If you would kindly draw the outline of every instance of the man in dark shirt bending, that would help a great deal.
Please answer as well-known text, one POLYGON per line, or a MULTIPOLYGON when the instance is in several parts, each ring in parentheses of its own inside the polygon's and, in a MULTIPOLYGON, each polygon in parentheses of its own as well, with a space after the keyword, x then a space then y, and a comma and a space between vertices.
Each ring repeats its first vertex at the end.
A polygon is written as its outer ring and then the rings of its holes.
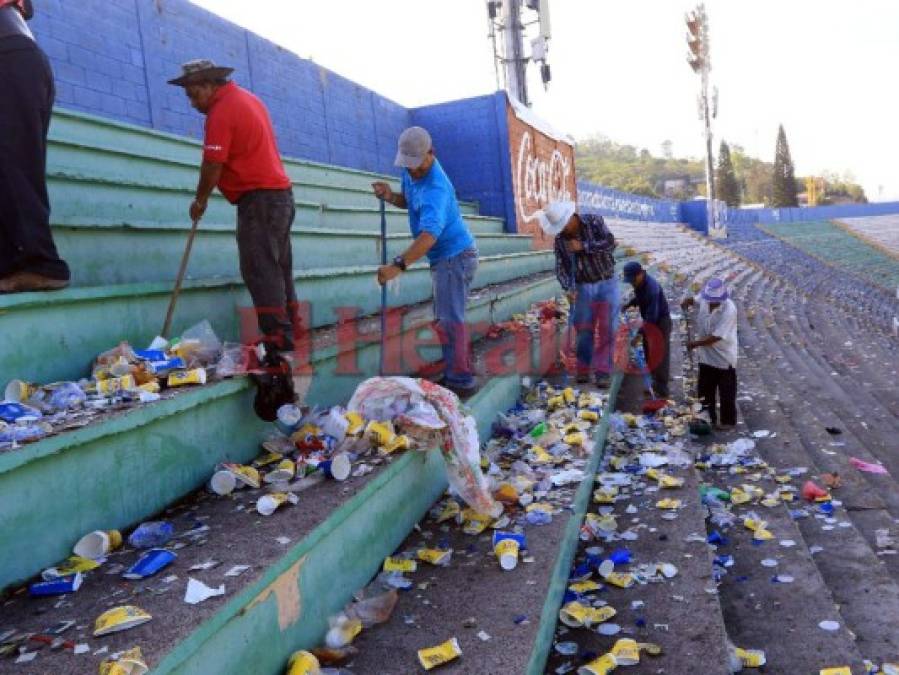
POLYGON ((647 363, 651 371, 654 394, 659 398, 669 398, 670 337, 672 326, 667 299, 659 283, 643 269, 639 262, 631 261, 624 266, 622 275, 625 282, 631 284, 634 289, 634 296, 623 308, 638 307, 644 323, 643 334, 647 363), (653 326, 647 330, 646 325, 653 326))

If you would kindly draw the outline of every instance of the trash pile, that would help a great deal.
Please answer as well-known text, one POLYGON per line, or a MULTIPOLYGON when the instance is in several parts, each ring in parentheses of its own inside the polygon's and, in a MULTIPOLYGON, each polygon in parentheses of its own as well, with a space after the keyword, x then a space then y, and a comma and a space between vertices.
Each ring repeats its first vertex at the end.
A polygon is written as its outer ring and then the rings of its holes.
POLYGON ((553 328, 564 327, 568 322, 569 304, 567 298, 563 296, 561 298, 535 303, 524 314, 514 314, 510 320, 491 325, 485 337, 489 339, 496 339, 510 335, 526 334, 537 335, 548 326, 553 328))
MULTIPOLYGON (((658 657, 663 647, 645 639, 650 629, 642 589, 650 585, 665 584, 678 575, 678 566, 665 559, 640 560, 635 551, 637 542, 644 536, 656 538, 656 528, 650 526, 652 517, 665 521, 676 520, 684 500, 678 490, 684 486, 684 478, 675 474, 691 466, 693 459, 688 447, 688 432, 691 415, 689 408, 669 406, 652 415, 615 414, 612 418, 604 456, 593 494, 594 509, 586 514, 580 533, 581 544, 570 573, 569 584, 559 615, 550 672, 595 675, 611 673, 616 667, 639 664, 642 655, 658 657), (614 621, 619 611, 626 604, 637 617, 633 626, 622 625, 614 621)), ((667 630, 669 626, 656 624, 654 630, 667 630)))
POLYGON ((61 382, 39 385, 16 379, 8 383, 0 407, 0 450, 37 440, 51 434, 85 426, 105 412, 123 409, 159 400, 163 391, 191 385, 206 385, 210 368, 216 365, 219 378, 239 372, 234 358, 244 349, 237 345, 225 350, 207 321, 202 321, 171 341, 158 337, 145 349, 135 349, 126 342, 98 355, 92 366, 90 375, 76 382, 61 382))
MULTIPOLYGON (((425 521, 394 554, 385 559, 380 574, 339 614, 330 618, 330 628, 322 648, 295 654, 287 670, 290 675, 319 672, 313 667, 351 665, 357 651, 351 643, 363 630, 389 619, 400 593, 422 586, 415 573, 445 569, 474 555, 469 550, 452 547, 450 535, 485 538, 493 552, 494 568, 499 574, 514 573, 520 562, 533 563, 528 547, 529 529, 546 525, 569 507, 575 489, 585 477, 584 471, 593 448, 592 433, 601 418, 603 402, 602 395, 570 388, 555 388, 543 381, 533 387, 526 377, 522 401, 496 419, 492 437, 480 450, 476 444, 474 458, 478 474, 485 473, 478 502, 469 482, 453 479, 453 466, 449 464, 450 487, 446 496, 435 504, 425 521)), ((421 649, 417 655, 418 664, 427 671, 462 657, 462 647, 457 636, 450 636, 441 644, 421 649)), ((377 377, 368 388, 360 387, 349 407, 360 397, 370 402, 361 406, 374 415, 372 389, 385 389, 377 377)), ((477 638, 486 642, 491 636, 481 630, 477 638)), ((386 404, 386 399, 379 395, 376 408, 386 404)), ((405 616, 406 623, 417 621, 414 617, 405 616)), ((382 378, 391 381, 405 378, 382 378)))

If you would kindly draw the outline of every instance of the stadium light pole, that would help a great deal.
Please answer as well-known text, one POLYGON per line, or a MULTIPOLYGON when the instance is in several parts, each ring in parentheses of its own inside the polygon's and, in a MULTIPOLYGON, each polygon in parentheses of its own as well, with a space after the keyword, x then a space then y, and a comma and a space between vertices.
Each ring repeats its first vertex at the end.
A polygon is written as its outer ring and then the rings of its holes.
POLYGON ((707 221, 710 234, 718 230, 714 197, 715 191, 711 119, 714 113, 710 110, 709 87, 710 58, 709 27, 708 17, 704 4, 700 4, 691 12, 686 15, 688 53, 687 58, 688 63, 696 74, 700 76, 701 85, 699 99, 699 107, 700 117, 703 122, 706 145, 706 175, 707 221))

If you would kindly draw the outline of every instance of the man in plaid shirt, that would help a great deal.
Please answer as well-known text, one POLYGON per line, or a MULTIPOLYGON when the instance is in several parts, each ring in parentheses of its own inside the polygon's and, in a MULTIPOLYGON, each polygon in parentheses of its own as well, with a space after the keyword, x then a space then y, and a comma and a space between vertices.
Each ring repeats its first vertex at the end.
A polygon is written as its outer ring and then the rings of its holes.
POLYGON ((577 334, 576 348, 579 384, 589 382, 591 370, 595 373, 597 387, 608 387, 612 366, 613 348, 620 302, 618 281, 614 274, 615 263, 613 254, 616 246, 615 238, 606 226, 602 216, 577 214, 574 202, 553 202, 537 215, 545 233, 555 236, 556 275, 573 306, 573 321, 577 334))

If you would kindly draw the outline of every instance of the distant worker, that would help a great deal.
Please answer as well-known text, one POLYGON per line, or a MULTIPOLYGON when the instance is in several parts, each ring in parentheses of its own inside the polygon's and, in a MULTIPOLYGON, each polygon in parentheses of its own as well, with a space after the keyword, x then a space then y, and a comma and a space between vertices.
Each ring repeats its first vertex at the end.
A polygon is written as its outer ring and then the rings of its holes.
POLYGON ((34 15, 31 0, 0 0, 0 293, 55 290, 67 287, 70 277, 69 268, 58 254, 50 228, 50 206, 46 181, 47 138, 55 95, 54 77, 47 57, 37 44, 26 22, 34 15))
POLYGON ((607 227, 602 216, 577 214, 574 201, 552 202, 537 215, 544 233, 555 237, 554 247, 557 279, 573 305, 573 321, 576 333, 577 377, 579 383, 588 383, 593 370, 597 387, 605 388, 609 386, 620 302, 619 283, 615 276, 614 251, 617 245, 614 237, 607 227))
POLYGON ((699 363, 698 394, 704 409, 708 412, 710 421, 716 429, 725 431, 733 429, 736 424, 736 403, 737 381, 736 368, 738 353, 737 326, 738 322, 736 305, 729 298, 725 282, 718 278, 712 278, 705 285, 699 296, 685 298, 681 305, 684 311, 697 304, 696 334, 701 336, 687 344, 688 350, 697 350, 699 363), (716 405, 716 397, 720 407, 720 419, 716 405))
POLYGON ((263 363, 269 371, 257 380, 256 412, 264 419, 274 419, 276 408, 294 399, 289 360, 284 360, 294 349, 293 322, 296 316, 297 298, 294 285, 291 238, 290 234, 295 212, 291 181, 283 167, 269 113, 260 99, 227 78, 234 70, 204 59, 183 63, 181 75, 168 83, 183 87, 192 107, 206 115, 202 165, 195 197, 189 208, 189 216, 194 223, 203 217, 213 190, 217 187, 229 202, 237 205, 237 241, 241 274, 253 301, 266 355, 263 363))
POLYGON ((403 253, 395 257, 390 265, 378 267, 378 282, 382 285, 396 277, 426 254, 429 260, 433 287, 434 315, 443 350, 444 372, 441 384, 464 398, 478 390, 469 353, 469 334, 465 319, 466 303, 478 265, 478 253, 475 240, 462 216, 453 186, 436 157, 429 133, 423 127, 410 127, 400 134, 395 165, 403 168, 400 193, 394 193, 386 182, 373 182, 374 194, 397 208, 408 209, 409 224, 414 241, 403 253))
POLYGON ((638 307, 645 327, 641 330, 645 347, 647 363, 650 369, 654 396, 661 399, 669 397, 670 339, 672 326, 668 303, 663 290, 657 280, 645 271, 639 262, 631 261, 624 266, 622 275, 625 282, 630 283, 634 290, 634 297, 626 304, 624 308, 638 307), (647 329, 646 325, 653 326, 647 329))

